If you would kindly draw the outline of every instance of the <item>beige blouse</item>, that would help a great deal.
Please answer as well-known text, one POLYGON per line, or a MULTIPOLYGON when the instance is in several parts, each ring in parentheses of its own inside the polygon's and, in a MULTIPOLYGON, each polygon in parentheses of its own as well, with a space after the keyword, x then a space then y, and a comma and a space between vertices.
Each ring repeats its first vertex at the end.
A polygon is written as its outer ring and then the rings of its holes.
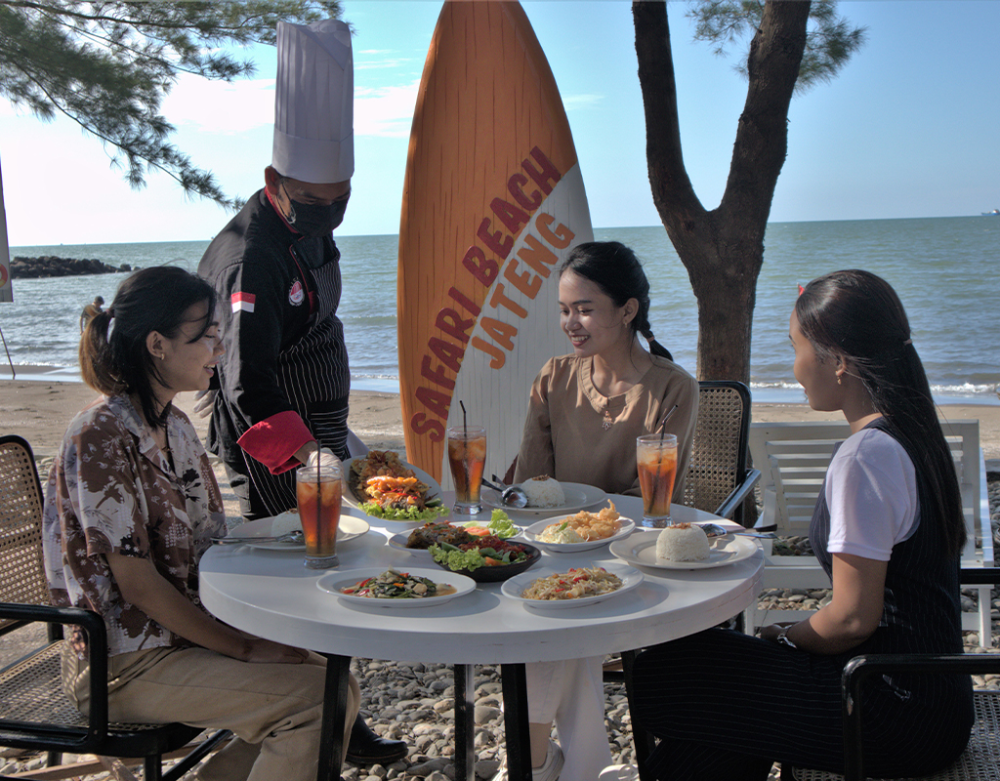
POLYGON ((653 365, 636 385, 624 394, 610 398, 602 395, 592 383, 592 359, 569 355, 549 359, 534 381, 514 477, 516 483, 537 475, 547 474, 560 481, 581 483, 596 486, 609 493, 640 495, 636 461, 636 437, 654 431, 668 410, 676 403, 678 408, 666 425, 666 431, 678 437, 678 470, 673 499, 679 500, 683 490, 683 477, 688 466, 697 414, 698 382, 679 366, 662 357, 651 355, 653 365))

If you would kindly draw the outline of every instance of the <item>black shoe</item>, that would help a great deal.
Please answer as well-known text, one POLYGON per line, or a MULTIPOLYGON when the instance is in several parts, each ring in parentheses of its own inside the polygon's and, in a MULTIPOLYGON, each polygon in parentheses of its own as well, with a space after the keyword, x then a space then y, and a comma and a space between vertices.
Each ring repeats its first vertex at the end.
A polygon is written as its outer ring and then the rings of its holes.
POLYGON ((384 739, 373 732, 359 714, 353 726, 346 754, 346 760, 356 765, 369 765, 376 764, 387 765, 402 759, 407 756, 408 750, 406 743, 402 741, 384 739))

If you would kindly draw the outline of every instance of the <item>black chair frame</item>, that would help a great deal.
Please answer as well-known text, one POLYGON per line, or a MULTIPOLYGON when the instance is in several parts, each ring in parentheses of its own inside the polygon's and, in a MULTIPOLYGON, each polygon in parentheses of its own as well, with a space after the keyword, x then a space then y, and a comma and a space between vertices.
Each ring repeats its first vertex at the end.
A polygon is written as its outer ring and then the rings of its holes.
MULTIPOLYGON (((109 724, 107 680, 108 643, 105 624, 97 613, 81 608, 1 602, 0 620, 10 621, 0 631, 3 636, 33 623, 46 623, 50 645, 63 637, 63 625, 77 625, 87 634, 90 657, 90 707, 85 724, 75 725, 24 721, 5 717, 0 703, 0 745, 48 752, 51 761, 64 752, 93 754, 112 757, 143 758, 145 781, 176 781, 232 733, 220 730, 201 743, 167 772, 162 772, 161 759, 163 754, 183 748, 205 730, 178 723, 154 725, 131 725, 109 724)), ((31 462, 35 486, 41 498, 42 493, 30 446, 22 437, 9 435, 0 437, 0 447, 11 445, 23 448, 31 462)), ((36 650, 4 669, 10 669, 52 648, 48 646, 36 650)), ((0 781, 7 781, 13 777, 0 775, 0 781)))

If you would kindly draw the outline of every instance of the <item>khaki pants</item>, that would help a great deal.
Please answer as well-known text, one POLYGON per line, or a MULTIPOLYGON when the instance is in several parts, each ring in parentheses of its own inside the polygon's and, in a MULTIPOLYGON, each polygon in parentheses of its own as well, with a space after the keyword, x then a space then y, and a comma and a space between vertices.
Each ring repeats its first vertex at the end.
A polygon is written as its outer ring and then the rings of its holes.
MULTIPOLYGON (((197 773, 200 781, 314 781, 317 773, 326 660, 314 653, 302 664, 254 664, 240 661, 200 647, 188 648, 160 648, 122 654, 109 658, 109 717, 112 721, 138 723, 178 722, 208 729, 229 729, 238 737, 208 760, 197 773)), ((69 653, 64 659, 64 688, 84 714, 89 708, 89 667, 69 653)), ((348 686, 348 706, 344 751, 361 701, 358 685, 352 675, 348 686)))

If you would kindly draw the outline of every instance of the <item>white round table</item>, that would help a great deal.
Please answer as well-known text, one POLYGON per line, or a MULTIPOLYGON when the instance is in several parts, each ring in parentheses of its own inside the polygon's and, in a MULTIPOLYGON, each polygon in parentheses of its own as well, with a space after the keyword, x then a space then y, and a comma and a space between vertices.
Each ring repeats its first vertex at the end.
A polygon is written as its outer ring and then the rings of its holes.
MULTIPOLYGON (((324 572, 303 568, 301 552, 275 552, 240 545, 213 547, 200 562, 200 592, 203 603, 217 617, 238 628, 265 638, 348 659, 352 657, 460 665, 499 664, 514 667, 511 686, 524 686, 523 664, 632 650, 686 636, 725 622, 749 606, 761 589, 762 554, 723 567, 692 571, 641 568, 646 579, 636 590, 596 604, 573 609, 534 611, 500 594, 500 584, 479 584, 473 593, 439 606, 405 609, 348 606, 315 585, 324 572)), ((338 546, 340 570, 367 569, 370 576, 387 568, 436 567, 387 545, 390 535, 416 526, 367 519, 372 526, 370 533, 338 546)), ((513 708, 507 702, 508 758, 512 779, 519 764, 531 768, 527 753, 511 747, 511 734, 527 735, 526 701, 513 708)), ((573 567, 617 560, 604 547, 574 555, 544 553, 538 566, 573 567)), ((641 500, 633 497, 611 496, 622 515, 641 518, 641 500)), ((705 520, 726 523, 711 514, 683 507, 674 507, 674 521, 705 520)), ((473 777, 461 758, 471 756, 471 739, 466 752, 457 751, 459 777, 473 777)), ((515 524, 528 525, 538 518, 512 515, 515 524)), ((453 494, 445 493, 445 501, 453 501, 453 494)), ((350 515, 362 514, 344 507, 350 515)), ((461 698, 456 690, 456 709, 461 698)))

